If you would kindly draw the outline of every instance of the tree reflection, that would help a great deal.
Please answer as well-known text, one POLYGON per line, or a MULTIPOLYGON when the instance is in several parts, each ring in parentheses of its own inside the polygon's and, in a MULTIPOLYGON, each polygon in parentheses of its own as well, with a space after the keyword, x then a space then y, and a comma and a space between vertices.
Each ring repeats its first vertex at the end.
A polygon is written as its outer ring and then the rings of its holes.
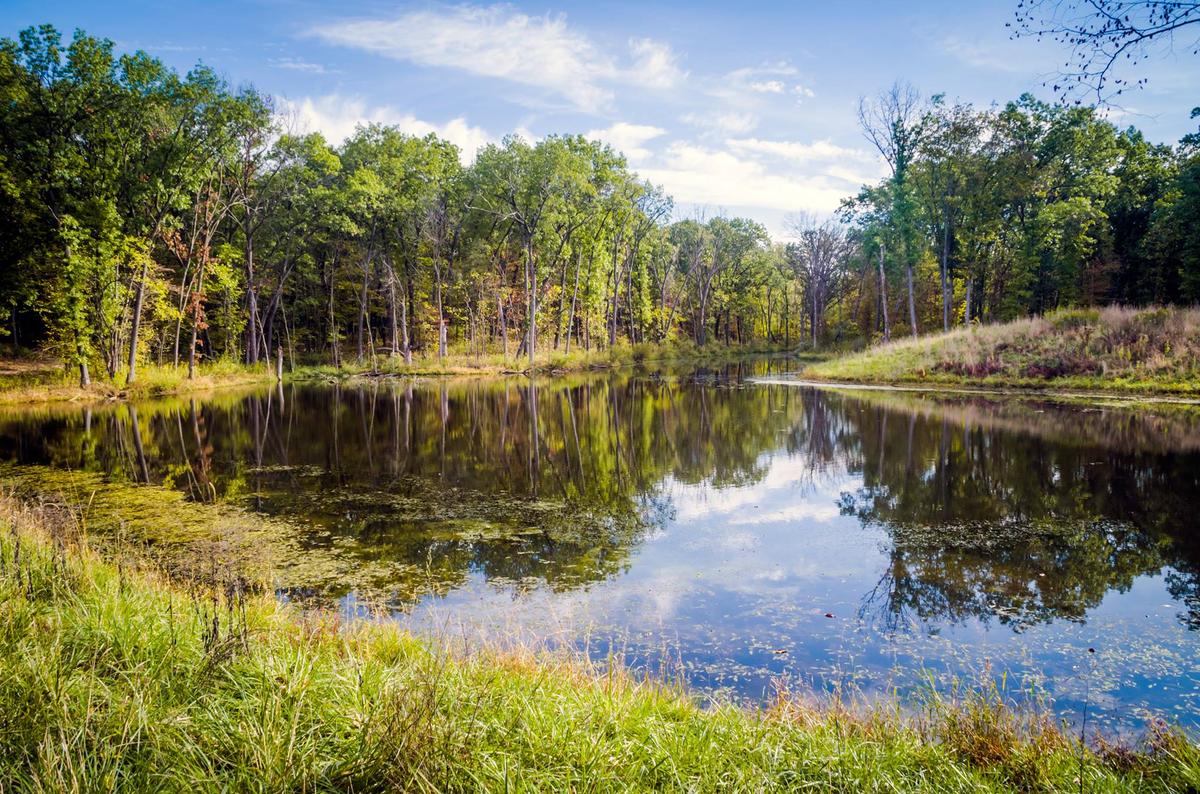
POLYGON ((702 483, 714 488, 757 484, 781 454, 801 463, 811 481, 854 475, 862 486, 841 496, 841 511, 886 532, 886 564, 877 586, 863 598, 863 614, 889 628, 979 619, 1020 629, 1055 619, 1082 621, 1109 591, 1128 589, 1137 577, 1162 571, 1191 628, 1200 628, 1200 544, 1190 518, 1200 486, 1200 422, 1195 411, 1154 412, 1070 407, 1041 400, 935 399, 879 392, 845 395, 792 387, 745 385, 744 370, 734 367, 681 374, 633 372, 544 380, 385 381, 286 388, 102 409, 15 416, 0 424, 0 458, 101 472, 111 479, 176 487, 198 501, 223 500, 297 523, 290 578, 326 598, 365 586, 398 604, 411 603, 425 593, 446 593, 475 577, 515 588, 580 589, 624 571, 647 534, 672 520, 674 507, 666 494, 670 483, 702 483))
MULTIPOLYGON (((0 453, 20 461, 100 471, 117 480, 158 483, 182 489, 194 499, 244 503, 266 514, 300 519, 306 530, 297 539, 296 552, 313 567, 312 578, 322 579, 317 560, 339 560, 339 568, 370 565, 380 590, 401 603, 427 592, 447 592, 474 575, 523 587, 576 588, 626 569, 632 552, 645 534, 669 520, 674 508, 659 489, 666 479, 722 485, 756 482, 765 472, 762 455, 802 423, 805 401, 795 390, 774 389, 766 400, 758 390, 738 387, 742 373, 733 368, 684 376, 624 374, 553 380, 471 380, 425 384, 390 381, 266 391, 201 403, 173 401, 105 412, 101 441, 95 442, 96 427, 66 415, 13 420, 0 431, 0 453)), ((319 594, 332 597, 359 583, 328 581, 319 594)))
MULTIPOLYGON (((1082 621, 1110 590, 1126 591, 1137 577, 1168 569, 1168 585, 1181 601, 1196 590, 1199 552, 1190 523, 1190 507, 1200 489, 1200 468, 1189 416, 1175 438, 1178 452, 1147 451, 1137 439, 1153 437, 1161 450, 1168 442, 1136 422, 1137 414, 1110 411, 1108 423, 1098 411, 1091 418, 1075 409, 1046 403, 1035 407, 974 400, 943 403, 868 397, 843 403, 859 431, 859 447, 853 463, 862 474, 862 488, 842 496, 842 511, 889 533, 889 563, 877 587, 864 599, 863 613, 892 628, 920 622, 994 620, 1018 630, 1057 618, 1082 621), (1030 414, 1038 418, 1036 432, 1022 426, 1030 414)), ((1185 619, 1196 625, 1195 598, 1185 619)), ((1152 415, 1144 423, 1160 424, 1152 415)))

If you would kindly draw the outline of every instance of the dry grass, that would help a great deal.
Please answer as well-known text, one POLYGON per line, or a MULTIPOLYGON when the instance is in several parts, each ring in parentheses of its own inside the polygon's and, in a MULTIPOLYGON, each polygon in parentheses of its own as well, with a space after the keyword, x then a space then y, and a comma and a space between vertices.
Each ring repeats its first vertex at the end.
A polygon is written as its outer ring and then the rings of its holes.
POLYGON ((1040 318, 1029 318, 1000 325, 972 327, 938 335, 898 341, 857 354, 810 367, 805 374, 814 378, 858 382, 901 383, 929 383, 1046 388, 1094 389, 1141 393, 1200 394, 1200 309, 1128 308, 1063 310, 1040 318))

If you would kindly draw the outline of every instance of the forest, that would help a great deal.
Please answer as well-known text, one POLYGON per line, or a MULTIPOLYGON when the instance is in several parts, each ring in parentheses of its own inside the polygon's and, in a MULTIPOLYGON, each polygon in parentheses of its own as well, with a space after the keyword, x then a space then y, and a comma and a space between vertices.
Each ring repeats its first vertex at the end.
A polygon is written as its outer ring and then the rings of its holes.
POLYGON ((188 367, 220 359, 254 364, 275 359, 346 366, 424 356, 497 355, 537 365, 538 354, 668 344, 843 348, 962 325, 1003 321, 1070 306, 1176 304, 1200 301, 1200 172, 1200 131, 1171 146, 1153 143, 1132 127, 1121 129, 1088 104, 1051 103, 1026 95, 1002 105, 976 107, 900 83, 860 102, 858 122, 886 165, 886 178, 847 198, 830 217, 796 213, 787 240, 773 239, 758 221, 702 211, 681 212, 663 189, 641 179, 614 148, 578 135, 552 135, 534 142, 513 135, 472 155, 433 135, 414 137, 386 125, 362 125, 340 145, 295 127, 269 96, 251 86, 234 86, 207 65, 180 75, 146 52, 119 53, 112 42, 77 31, 68 43, 49 25, 0 42, 0 334, 11 349, 54 353, 87 385, 97 370, 132 383, 143 363, 188 367))

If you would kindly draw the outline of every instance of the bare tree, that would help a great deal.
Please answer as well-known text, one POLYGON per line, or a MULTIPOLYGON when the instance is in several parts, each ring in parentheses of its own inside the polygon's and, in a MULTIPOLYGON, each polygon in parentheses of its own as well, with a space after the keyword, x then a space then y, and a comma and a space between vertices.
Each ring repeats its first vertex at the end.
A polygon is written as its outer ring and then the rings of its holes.
MULTIPOLYGON (((909 245, 913 223, 912 203, 907 183, 908 170, 919 146, 923 127, 922 122, 925 112, 919 92, 910 83, 896 82, 890 88, 872 99, 861 98, 859 105, 859 122, 864 135, 875 147, 888 164, 891 170, 889 219, 898 240, 893 249, 905 267, 910 325, 913 336, 918 334, 914 282, 914 246, 909 245)), ((886 291, 883 271, 881 267, 881 291, 886 291)))
POLYGON ((814 348, 818 347, 824 332, 826 310, 844 279, 851 243, 844 227, 833 220, 819 221, 812 214, 802 214, 789 219, 788 225, 798 241, 787 246, 788 262, 804 287, 806 308, 810 317, 811 341, 814 348))
POLYGON ((1145 85, 1146 77, 1130 83, 1128 79, 1116 76, 1117 66, 1121 61, 1132 65, 1148 60, 1153 54, 1173 51, 1178 44, 1193 55, 1200 51, 1200 2, 1178 2, 1162 0, 1020 0, 1017 5, 1013 37, 1050 38, 1069 49, 1070 54, 1053 85, 1054 92, 1063 100, 1072 99, 1078 104, 1092 95, 1099 104, 1107 104, 1128 89, 1145 85))
POLYGON ((859 123, 864 135, 880 153, 888 164, 894 178, 905 173, 915 153, 919 139, 920 120, 923 114, 921 95, 911 84, 899 81, 872 99, 860 98, 858 111, 859 123))

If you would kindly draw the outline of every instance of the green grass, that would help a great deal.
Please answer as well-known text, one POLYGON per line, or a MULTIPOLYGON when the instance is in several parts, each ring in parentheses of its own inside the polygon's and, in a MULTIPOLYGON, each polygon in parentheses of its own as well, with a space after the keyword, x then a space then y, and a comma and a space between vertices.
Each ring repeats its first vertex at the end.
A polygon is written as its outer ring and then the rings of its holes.
POLYGON ((900 340, 848 356, 813 365, 804 372, 805 377, 834 381, 899 384, 924 383, 959 386, 1108 391, 1136 394, 1200 395, 1200 309, 1131 309, 1112 307, 1104 309, 1066 310, 1000 325, 975 326, 937 335, 900 340))
POLYGON ((1200 787, 1200 749, 1172 731, 1157 730, 1135 749, 1096 744, 1085 750, 1042 714, 1015 710, 995 689, 927 700, 905 717, 894 704, 861 711, 833 703, 819 707, 785 693, 768 709, 752 711, 728 705, 702 709, 682 688, 637 679, 616 664, 603 671, 575 659, 546 652, 487 649, 454 653, 374 621, 343 624, 332 614, 297 612, 254 590, 239 572, 215 583, 173 578, 122 558, 101 558, 84 537, 75 512, 5 496, 0 497, 0 787, 5 791, 620 791, 639 790, 736 791, 795 790, 850 791, 1193 791, 1200 787))

